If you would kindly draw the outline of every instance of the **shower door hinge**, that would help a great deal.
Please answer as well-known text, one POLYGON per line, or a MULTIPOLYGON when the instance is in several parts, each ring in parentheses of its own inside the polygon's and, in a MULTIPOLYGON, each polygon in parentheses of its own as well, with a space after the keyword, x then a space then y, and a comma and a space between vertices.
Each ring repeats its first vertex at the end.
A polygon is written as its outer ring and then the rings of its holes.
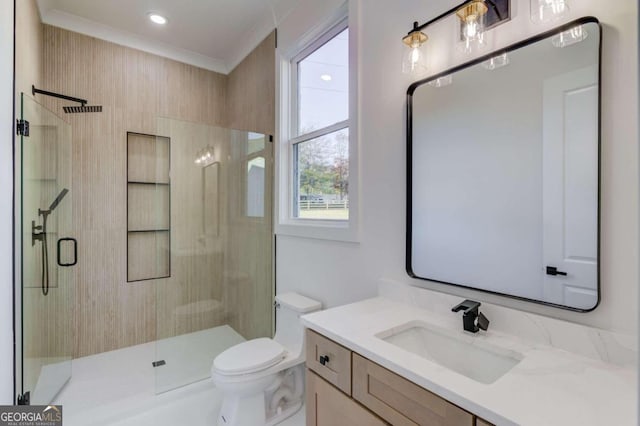
POLYGON ((30 392, 28 391, 21 395, 18 395, 17 400, 17 405, 30 405, 30 392))
POLYGON ((29 137, 29 123, 27 120, 19 119, 17 121, 17 134, 21 136, 29 137))

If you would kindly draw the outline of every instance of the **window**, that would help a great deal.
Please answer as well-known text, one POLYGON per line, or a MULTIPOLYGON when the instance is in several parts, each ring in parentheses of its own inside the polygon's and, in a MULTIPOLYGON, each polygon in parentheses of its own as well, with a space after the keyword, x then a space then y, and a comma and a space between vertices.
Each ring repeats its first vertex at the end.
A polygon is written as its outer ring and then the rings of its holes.
POLYGON ((293 77, 292 94, 293 104, 291 121, 292 127, 290 142, 291 150, 291 180, 292 184, 291 197, 291 216, 296 219, 335 221, 349 221, 349 32, 346 19, 325 34, 291 61, 291 68, 293 77))

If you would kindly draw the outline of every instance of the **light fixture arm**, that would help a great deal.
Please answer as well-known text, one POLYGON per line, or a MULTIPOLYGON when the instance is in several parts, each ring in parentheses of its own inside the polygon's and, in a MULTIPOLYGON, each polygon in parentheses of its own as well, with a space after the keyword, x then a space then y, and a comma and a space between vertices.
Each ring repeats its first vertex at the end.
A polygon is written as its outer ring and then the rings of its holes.
MULTIPOLYGON (((446 11, 432 19, 420 25, 417 21, 413 23, 413 28, 406 34, 411 34, 412 32, 424 30, 427 27, 455 13, 464 6, 478 0, 466 0, 454 7, 446 11)), ((493 0, 483 0, 490 5, 495 12, 500 22, 504 19, 498 8, 493 0)))
POLYGON ((424 23, 418 26, 418 21, 414 22, 412 30, 407 33, 410 34, 415 31, 422 31, 427 27, 455 13, 459 9, 465 5, 470 3, 475 0, 467 0, 447 11, 424 23))

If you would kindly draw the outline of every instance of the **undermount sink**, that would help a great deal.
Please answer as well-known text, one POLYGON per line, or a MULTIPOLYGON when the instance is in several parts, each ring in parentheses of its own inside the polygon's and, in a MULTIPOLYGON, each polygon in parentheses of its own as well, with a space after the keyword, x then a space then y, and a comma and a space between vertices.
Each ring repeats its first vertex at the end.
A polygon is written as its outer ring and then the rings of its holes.
POLYGON ((523 358, 522 354, 496 346, 480 340, 476 336, 466 335, 455 335, 450 332, 419 321, 414 321, 376 334, 377 337, 387 342, 481 383, 490 384, 497 380, 519 363, 523 358))

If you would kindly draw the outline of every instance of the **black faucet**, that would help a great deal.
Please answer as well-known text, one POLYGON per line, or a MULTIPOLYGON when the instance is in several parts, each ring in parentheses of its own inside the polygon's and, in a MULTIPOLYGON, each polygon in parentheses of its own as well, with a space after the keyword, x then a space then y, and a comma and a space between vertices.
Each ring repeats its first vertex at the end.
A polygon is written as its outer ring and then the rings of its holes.
POLYGON ((463 310, 463 327, 465 331, 476 333, 481 329, 485 331, 487 330, 490 322, 479 310, 481 303, 470 300, 466 300, 452 308, 453 313, 463 310))

